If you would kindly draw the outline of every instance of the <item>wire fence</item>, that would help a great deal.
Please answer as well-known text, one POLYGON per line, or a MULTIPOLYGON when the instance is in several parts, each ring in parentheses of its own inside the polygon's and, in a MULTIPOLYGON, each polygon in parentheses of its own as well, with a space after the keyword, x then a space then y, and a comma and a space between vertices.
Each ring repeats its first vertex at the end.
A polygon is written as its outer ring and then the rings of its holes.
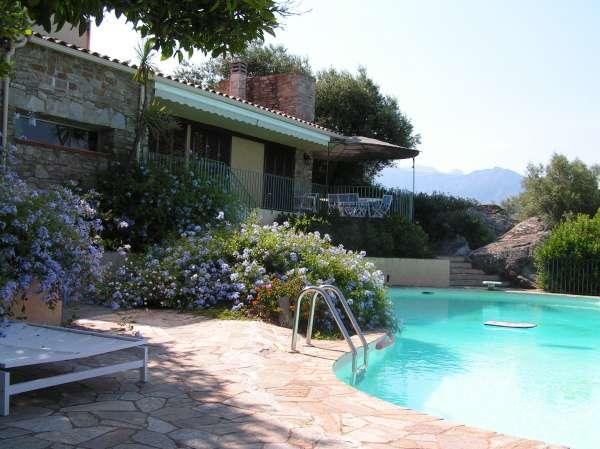
POLYGON ((551 292, 583 295, 600 296, 600 259, 591 259, 583 260, 579 258, 569 257, 564 257, 555 259, 545 262, 542 267, 538 267, 538 284, 545 290, 551 292))
POLYGON ((361 198, 380 199, 385 195, 391 195, 393 199, 388 213, 402 216, 412 222, 414 205, 412 192, 400 189, 391 189, 369 186, 328 186, 309 182, 296 178, 292 178, 243 169, 233 168, 222 162, 199 157, 192 155, 188 157, 150 152, 147 159, 148 164, 179 172, 187 170, 202 176, 210 177, 215 182, 225 191, 236 194, 245 208, 249 210, 256 208, 285 212, 302 212, 329 213, 328 194, 355 193, 361 198))

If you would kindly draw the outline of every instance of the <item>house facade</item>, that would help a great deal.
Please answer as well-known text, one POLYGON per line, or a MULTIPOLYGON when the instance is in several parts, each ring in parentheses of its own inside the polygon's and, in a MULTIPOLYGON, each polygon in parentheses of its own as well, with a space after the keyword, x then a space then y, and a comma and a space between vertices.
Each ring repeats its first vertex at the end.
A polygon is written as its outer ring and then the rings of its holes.
MULTIPOLYGON (((231 77, 218 86, 223 92, 209 90, 160 74, 153 76, 150 94, 169 110, 181 125, 168 140, 146 139, 143 150, 144 157, 150 161, 191 165, 204 161, 222 165, 253 200, 255 207, 273 210, 293 210, 295 197, 320 190, 313 183, 313 166, 315 159, 363 154, 369 157, 403 158, 415 156, 418 152, 389 145, 364 147, 354 152, 344 136, 314 123, 315 79, 301 75, 272 75, 264 77, 246 77, 244 64, 238 64, 232 70, 231 77)), ((17 146, 17 169, 26 180, 41 188, 73 181, 92 186, 99 171, 105 168, 111 159, 136 156, 133 150, 137 112, 139 107, 140 87, 132 78, 136 68, 131 64, 92 52, 88 49, 51 37, 36 34, 22 47, 16 50, 14 58, 15 69, 7 92, 1 93, 8 96, 8 140, 17 146)))

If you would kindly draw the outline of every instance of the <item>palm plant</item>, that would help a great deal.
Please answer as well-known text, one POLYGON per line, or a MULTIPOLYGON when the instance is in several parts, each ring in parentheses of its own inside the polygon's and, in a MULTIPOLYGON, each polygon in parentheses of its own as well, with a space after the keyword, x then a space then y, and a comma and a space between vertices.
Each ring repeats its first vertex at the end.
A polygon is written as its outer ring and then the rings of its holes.
POLYGON ((148 90, 149 84, 153 77, 156 67, 153 62, 155 52, 153 47, 154 43, 152 39, 148 39, 142 43, 140 43, 136 49, 136 53, 138 62, 137 69, 133 76, 133 80, 137 82, 140 86, 139 97, 139 104, 135 130, 134 149, 136 156, 136 160, 140 161, 142 154, 142 143, 146 127, 145 120, 145 113, 148 107, 149 99, 149 95, 148 90))

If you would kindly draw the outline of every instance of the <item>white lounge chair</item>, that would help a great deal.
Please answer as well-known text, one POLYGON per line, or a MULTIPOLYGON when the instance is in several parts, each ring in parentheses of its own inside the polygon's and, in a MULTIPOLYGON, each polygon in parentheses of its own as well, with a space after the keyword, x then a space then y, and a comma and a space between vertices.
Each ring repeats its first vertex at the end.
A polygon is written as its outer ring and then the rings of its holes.
POLYGON ((12 322, 0 327, 0 332, 4 335, 0 339, 0 415, 5 416, 9 415, 9 406, 10 396, 25 392, 110 374, 133 369, 140 369, 140 381, 147 382, 147 363, 148 355, 146 341, 142 338, 124 336, 59 327, 27 324, 19 322, 12 322), (132 361, 110 365, 17 383, 11 385, 9 369, 77 359, 109 353, 138 346, 143 348, 143 358, 132 361))

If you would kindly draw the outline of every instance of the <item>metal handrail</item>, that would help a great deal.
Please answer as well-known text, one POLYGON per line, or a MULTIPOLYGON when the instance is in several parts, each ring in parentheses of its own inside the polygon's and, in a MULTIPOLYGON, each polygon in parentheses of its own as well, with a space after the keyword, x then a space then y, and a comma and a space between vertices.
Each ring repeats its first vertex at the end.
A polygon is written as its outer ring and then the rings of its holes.
POLYGON ((333 291, 342 305, 351 323, 363 346, 363 359, 364 367, 367 368, 368 364, 368 344, 353 313, 350 308, 348 303, 340 289, 333 285, 328 284, 320 286, 326 291, 333 291))
POLYGON ((352 382, 356 382, 356 377, 358 373, 357 360, 357 350, 339 313, 331 296, 330 291, 339 299, 343 307, 363 345, 364 355, 364 364, 360 369, 366 369, 368 364, 368 345, 360 328, 342 293, 337 287, 330 285, 322 286, 307 286, 301 291, 297 301, 291 346, 291 350, 295 352, 296 348, 302 301, 305 297, 311 293, 313 294, 311 302, 309 318, 307 329, 306 341, 307 345, 311 345, 311 341, 316 303, 319 296, 323 298, 344 338, 350 348, 352 355, 352 382))

